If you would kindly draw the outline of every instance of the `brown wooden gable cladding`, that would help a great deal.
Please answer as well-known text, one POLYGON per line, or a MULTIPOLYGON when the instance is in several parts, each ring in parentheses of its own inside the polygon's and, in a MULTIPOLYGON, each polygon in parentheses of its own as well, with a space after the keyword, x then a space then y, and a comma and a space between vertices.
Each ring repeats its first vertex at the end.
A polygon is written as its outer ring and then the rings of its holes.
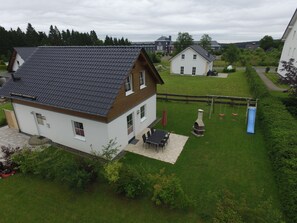
POLYGON ((124 82, 120 89, 119 93, 114 102, 109 112, 107 118, 108 123, 125 112, 134 107, 143 101, 156 94, 157 87, 156 86, 157 82, 156 77, 153 73, 151 68, 148 66, 150 66, 146 59, 140 54, 139 58, 135 63, 131 71, 133 87, 132 85, 133 93, 127 96, 126 95, 125 86, 124 82), (144 70, 145 72, 145 83, 146 87, 140 90, 140 72, 144 70))
POLYGON ((7 69, 9 72, 13 72, 13 67, 17 54, 16 50, 14 49, 10 58, 9 63, 7 67, 7 69))

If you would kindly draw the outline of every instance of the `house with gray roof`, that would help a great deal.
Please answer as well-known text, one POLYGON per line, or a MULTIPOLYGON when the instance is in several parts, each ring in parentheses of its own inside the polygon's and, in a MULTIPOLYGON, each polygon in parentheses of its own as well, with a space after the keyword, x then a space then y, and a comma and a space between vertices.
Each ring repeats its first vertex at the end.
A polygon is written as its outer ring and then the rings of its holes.
POLYGON ((137 47, 103 46, 105 47, 38 47, 34 52, 14 74, 13 78, 0 89, 0 95, 11 100, 15 113, 17 123, 20 131, 32 135, 38 135, 46 137, 55 142, 83 152, 90 153, 92 149, 100 152, 103 146, 107 145, 110 139, 115 139, 121 150, 138 134, 156 120, 156 84, 163 84, 163 81, 151 62, 144 49, 137 47))
POLYGON ((171 36, 167 37, 166 36, 162 36, 158 38, 155 42, 155 52, 158 52, 163 53, 167 55, 170 55, 168 54, 172 53, 173 45, 173 43, 171 39, 171 36))
POLYGON ((170 65, 170 70, 171 74, 187 75, 200 76, 207 75, 208 71, 213 69, 213 61, 215 60, 215 56, 214 56, 200 46, 198 45, 193 45, 189 47, 188 47, 170 59, 171 64, 170 65))

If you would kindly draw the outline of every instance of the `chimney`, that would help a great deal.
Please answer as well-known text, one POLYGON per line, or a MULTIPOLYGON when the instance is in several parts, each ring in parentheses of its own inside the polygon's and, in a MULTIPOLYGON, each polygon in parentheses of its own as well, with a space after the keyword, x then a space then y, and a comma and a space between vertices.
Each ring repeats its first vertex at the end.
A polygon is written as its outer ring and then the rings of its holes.
POLYGON ((198 109, 198 120, 203 120, 203 112, 205 112, 201 109, 198 109))
POLYGON ((14 82, 20 80, 22 78, 19 77, 15 77, 13 72, 12 74, 11 72, 11 76, 14 82))

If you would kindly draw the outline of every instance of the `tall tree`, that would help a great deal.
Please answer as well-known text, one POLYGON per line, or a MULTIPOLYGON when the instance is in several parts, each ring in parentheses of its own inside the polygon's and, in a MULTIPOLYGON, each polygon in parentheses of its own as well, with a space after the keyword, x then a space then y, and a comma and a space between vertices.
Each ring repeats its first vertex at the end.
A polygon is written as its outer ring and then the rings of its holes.
POLYGON ((48 37, 49 41, 50 46, 51 45, 58 46, 62 45, 62 39, 61 34, 59 30, 56 26, 54 28, 51 24, 48 37))
POLYGON ((226 49, 224 53, 223 54, 223 59, 231 64, 232 64, 238 61, 240 57, 240 51, 236 45, 232 44, 230 44, 226 49))
POLYGON ((27 46, 38 46, 39 44, 39 35, 30 23, 28 23, 26 33, 26 40, 27 46))
POLYGON ((267 35, 265 35, 260 41, 260 47, 266 51, 267 50, 270 48, 273 48, 275 45, 275 43, 272 37, 267 35))
POLYGON ((205 49, 205 50, 210 51, 211 49, 211 42, 212 38, 207 34, 203 34, 200 40, 199 45, 205 49))
POLYGON ((186 48, 191 45, 193 45, 193 39, 191 35, 189 33, 185 32, 183 33, 179 32, 178 35, 176 42, 174 44, 174 49, 175 49, 174 53, 175 55, 177 54, 186 48))

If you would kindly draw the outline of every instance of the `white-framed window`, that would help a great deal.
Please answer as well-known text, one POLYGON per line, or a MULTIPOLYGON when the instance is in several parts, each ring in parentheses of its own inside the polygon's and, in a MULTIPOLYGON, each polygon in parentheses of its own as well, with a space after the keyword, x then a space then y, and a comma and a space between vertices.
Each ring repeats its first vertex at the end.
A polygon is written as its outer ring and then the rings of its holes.
POLYGON ((44 123, 45 117, 40 114, 41 113, 36 113, 35 116, 36 114, 36 119, 38 124, 40 125, 44 125, 44 123))
POLYGON ((85 135, 83 123, 79 122, 73 121, 73 125, 75 137, 80 139, 84 139, 85 137, 85 135))
POLYGON ((145 76, 145 71, 144 70, 140 72, 139 75, 140 89, 145 88, 146 87, 145 76))
POLYGON ((195 54, 193 54, 193 59, 197 59, 197 55, 195 54))
POLYGON ((192 75, 196 75, 196 67, 192 67, 192 75))
POLYGON ((144 121, 146 118, 146 106, 144 105, 140 107, 140 115, 141 121, 144 121))
POLYGON ((181 57, 181 59, 185 59, 185 54, 182 54, 181 57))
POLYGON ((125 86, 126 96, 132 93, 133 93, 133 87, 132 80, 133 82, 132 78, 132 74, 130 74, 127 78, 125 84, 125 86))
POLYGON ((180 68, 180 74, 184 74, 184 67, 182 65, 180 68))
POLYGON ((127 118, 127 131, 128 135, 133 132, 133 114, 132 113, 128 115, 127 118))

